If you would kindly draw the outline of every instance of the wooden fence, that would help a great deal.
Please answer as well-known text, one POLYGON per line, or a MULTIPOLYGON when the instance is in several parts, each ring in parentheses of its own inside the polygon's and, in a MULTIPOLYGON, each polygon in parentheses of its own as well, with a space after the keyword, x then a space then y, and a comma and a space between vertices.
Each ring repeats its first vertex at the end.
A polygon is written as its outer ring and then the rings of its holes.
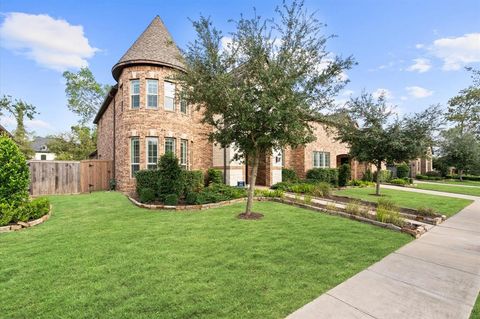
POLYGON ((100 190, 108 190, 113 168, 112 161, 100 160, 70 161, 39 161, 33 160, 29 162, 31 179, 30 192, 32 196, 60 194, 74 194, 100 190))

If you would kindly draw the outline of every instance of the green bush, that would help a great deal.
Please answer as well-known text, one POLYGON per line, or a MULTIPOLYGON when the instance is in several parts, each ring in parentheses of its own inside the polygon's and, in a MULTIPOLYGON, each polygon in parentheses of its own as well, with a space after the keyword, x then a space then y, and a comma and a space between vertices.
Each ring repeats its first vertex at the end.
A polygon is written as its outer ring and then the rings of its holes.
POLYGON ((440 214, 432 208, 428 207, 420 207, 416 209, 418 214, 421 215, 431 217, 436 217, 440 214))
POLYGON ((399 227, 403 227, 405 224, 405 222, 398 212, 394 211, 390 211, 384 208, 377 208, 376 213, 376 219, 381 222, 386 223, 390 223, 399 227))
POLYGON ((223 173, 221 170, 210 168, 207 172, 207 177, 206 184, 207 186, 213 183, 218 184, 224 183, 223 182, 223 173))
POLYGON ((36 219, 41 217, 49 213, 50 207, 50 203, 48 199, 46 198, 35 198, 29 202, 29 206, 31 207, 31 219, 36 219))
POLYGON ((284 198, 284 191, 283 191, 279 189, 274 190, 262 189, 255 189, 255 196, 260 197, 269 197, 273 198, 275 197, 280 198, 284 198))
POLYGON ((350 166, 349 164, 343 164, 339 167, 338 172, 338 185, 341 187, 345 187, 350 179, 351 175, 351 171, 350 166))
POLYGON ((440 180, 444 179, 442 177, 434 176, 430 176, 419 174, 418 173, 415 177, 416 179, 421 180, 440 180))
POLYGON ((16 144, 12 139, 3 134, 0 134, 0 203, 10 204, 17 206, 28 200, 28 192, 30 180, 29 177, 29 169, 25 157, 16 144))
POLYGON ((314 185, 316 184, 304 183, 300 183, 296 184, 292 184, 289 188, 288 191, 296 193, 307 194, 313 194, 314 191, 316 186, 314 185))
POLYGON ((337 169, 329 168, 314 168, 309 170, 308 170, 306 174, 307 179, 314 182, 326 182, 332 184, 333 186, 337 186, 338 184, 338 171, 337 169))
POLYGON ((154 189, 146 187, 145 188, 141 188, 138 192, 140 202, 145 203, 153 202, 155 199, 156 198, 154 189))
POLYGON ((403 163, 396 166, 397 178, 405 178, 409 176, 409 172, 410 170, 409 166, 405 163, 403 163))
POLYGON ((193 193, 197 193, 203 190, 204 186, 204 175, 202 171, 198 170, 193 171, 189 171, 183 170, 182 172, 182 176, 181 180, 183 185, 182 188, 182 194, 186 196, 186 194, 193 193))
POLYGON ((374 183, 369 181, 357 180, 353 180, 349 182, 349 186, 353 186, 362 187, 369 187, 374 185, 374 183))
POLYGON ((389 183, 397 185, 403 186, 408 184, 408 179, 407 181, 404 179, 397 178, 395 179, 391 179, 389 182, 389 183))
MULTIPOLYGON (((472 175, 463 175, 462 178, 464 180, 476 181, 480 181, 480 176, 472 175)), ((459 179, 459 175, 452 175, 447 178, 455 179, 459 179)))
POLYGON ((331 185, 328 183, 323 182, 316 185, 315 184, 315 189, 313 195, 320 197, 320 196, 325 197, 330 197, 331 193, 331 185))
POLYGON ((288 182, 280 182, 271 186, 271 189, 277 189, 285 191, 288 191, 289 189, 293 184, 294 183, 288 182))
POLYGON ((8 225, 10 223, 14 223, 19 221, 26 222, 30 220, 37 219, 49 213, 50 205, 48 198, 36 198, 29 202, 23 202, 17 206, 10 204, 0 203, 0 226, 8 225))
POLYGON ((245 197, 247 196, 247 192, 244 188, 239 188, 223 184, 214 183, 204 189, 210 192, 211 192, 223 195, 226 199, 225 200, 235 199, 245 197))
POLYGON ((179 196, 176 194, 167 194, 165 197, 164 204, 169 206, 173 206, 177 205, 179 200, 179 196))
POLYGON ((424 174, 427 176, 432 177, 442 177, 441 173, 436 171, 428 171, 424 174))
POLYGON ((157 195, 155 190, 157 190, 159 183, 160 178, 160 174, 159 170, 140 170, 135 173, 136 183, 136 190, 138 195, 140 196, 140 190, 145 189, 149 189, 154 190, 154 195, 156 196, 157 195))
POLYGON ((207 203, 205 197, 202 192, 199 193, 190 193, 186 194, 185 200, 186 204, 191 205, 199 205, 207 203))
POLYGON ((282 171, 282 181, 285 182, 292 182, 294 183, 299 181, 299 179, 295 171, 292 169, 283 168, 282 171))
POLYGON ((364 173, 362 177, 362 181, 371 182, 373 182, 373 175, 370 169, 367 169, 365 173, 364 173))
POLYGON ((377 208, 383 209, 389 211, 399 211, 399 208, 395 202, 389 199, 387 199, 383 198, 379 200, 377 204, 377 208))
POLYGON ((16 210, 14 206, 10 204, 4 203, 0 203, 0 226, 4 226, 9 224, 9 223, 13 222, 16 217, 16 210))
POLYGON ((347 205, 345 207, 345 212, 349 213, 347 214, 358 215, 363 215, 363 209, 362 209, 360 201, 354 200, 347 203, 347 205))
POLYGON ((374 172, 373 177, 373 181, 376 182, 377 180, 377 174, 379 174, 379 182, 386 182, 390 180, 392 175, 392 172, 388 170, 381 170, 378 172, 374 172))
POLYGON ((158 195, 161 200, 165 200, 166 195, 176 194, 177 197, 181 194, 183 185, 182 180, 182 170, 178 162, 178 158, 171 152, 167 152, 165 155, 161 156, 158 167, 159 178, 158 191, 158 195))

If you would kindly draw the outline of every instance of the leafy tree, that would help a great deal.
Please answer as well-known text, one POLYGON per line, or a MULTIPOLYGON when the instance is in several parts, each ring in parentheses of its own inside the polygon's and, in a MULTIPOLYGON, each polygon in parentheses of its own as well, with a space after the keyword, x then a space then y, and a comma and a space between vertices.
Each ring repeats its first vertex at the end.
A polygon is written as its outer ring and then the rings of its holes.
POLYGON ((303 2, 295 1, 291 4, 284 4, 275 11, 277 15, 272 19, 263 19, 255 14, 253 18, 240 17, 235 23, 235 30, 231 35, 231 43, 222 49, 222 32, 215 28, 209 19, 202 17, 193 23, 197 38, 194 42, 189 44, 185 54, 186 72, 176 77, 182 85, 182 93, 186 100, 202 109, 203 121, 214 128, 208 138, 224 147, 234 145, 238 151, 234 159, 248 161, 250 167, 248 198, 245 215, 251 217, 253 197, 258 168, 261 156, 272 154, 272 150, 303 145, 314 140, 312 122, 321 120, 319 111, 334 104, 334 97, 347 81, 342 76, 344 70, 349 69, 354 63, 352 58, 333 57, 326 49, 326 42, 331 37, 322 35, 324 25, 305 9, 303 2))
POLYGON ((165 200, 166 196, 172 194, 179 195, 182 190, 182 170, 179 164, 178 159, 172 152, 168 152, 161 157, 158 164, 159 176, 158 194, 161 200, 165 200))
POLYGON ((473 132, 462 132, 462 127, 456 127, 442 132, 442 138, 440 142, 440 151, 443 159, 447 165, 455 167, 458 171, 460 180, 462 180, 462 176, 465 171, 475 169, 478 164, 480 157, 480 143, 473 132))
MULTIPOLYGON (((386 105, 385 96, 380 96, 376 101, 371 94, 364 93, 359 97, 351 99, 337 119, 337 139, 350 146, 350 155, 361 162, 367 162, 376 166, 378 173, 381 169, 382 163, 392 163, 408 161, 426 155, 427 150, 433 144, 432 137, 433 133, 439 124, 438 114, 439 106, 433 106, 425 111, 403 119, 395 118, 392 112, 386 105)), ((376 195, 380 195, 380 174, 376 174, 376 195)))
POLYGON ((0 204, 18 205, 28 200, 29 174, 29 169, 24 155, 12 139, 0 133, 0 204))
POLYGON ((20 99, 12 101, 11 96, 4 96, 0 100, 0 115, 3 115, 3 110, 9 113, 16 119, 16 128, 13 132, 13 137, 15 141, 18 145, 23 154, 28 158, 30 158, 34 155, 34 151, 31 146, 31 142, 29 137, 30 133, 26 129, 24 123, 25 117, 32 120, 37 113, 36 107, 31 104, 29 104, 20 99))
POLYGON ((80 116, 80 124, 83 126, 94 118, 106 95, 110 89, 110 85, 103 85, 98 83, 91 72, 86 66, 75 73, 68 71, 66 71, 62 74, 66 81, 66 87, 65 91, 68 101, 68 108, 73 112, 80 116))
POLYGON ((71 127, 71 132, 67 132, 52 136, 49 136, 50 140, 48 144, 49 150, 53 152, 58 160, 82 160, 87 159, 89 155, 96 149, 96 130, 85 126, 77 125, 71 127))
POLYGON ((480 137, 480 70, 475 70, 471 68, 466 68, 473 73, 472 74, 473 84, 467 88, 460 91, 458 95, 455 96, 448 101, 448 107, 446 115, 445 113, 446 120, 453 122, 460 130, 461 135, 462 133, 472 131, 480 137))

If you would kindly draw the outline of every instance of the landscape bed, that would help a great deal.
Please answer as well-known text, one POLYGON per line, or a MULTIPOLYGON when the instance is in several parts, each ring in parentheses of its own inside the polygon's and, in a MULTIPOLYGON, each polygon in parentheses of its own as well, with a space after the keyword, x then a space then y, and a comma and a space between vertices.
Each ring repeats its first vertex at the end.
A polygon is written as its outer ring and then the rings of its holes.
POLYGON ((153 214, 130 203, 122 194, 101 192, 86 195, 51 196, 53 214, 49 222, 22 232, 0 234, 0 313, 7 318, 53 318, 105 317, 114 318, 217 318, 224 317, 247 318, 279 318, 287 315, 412 240, 408 235, 343 218, 310 212, 299 208, 271 202, 255 202, 254 210, 265 214, 263 219, 255 221, 238 220, 237 215, 244 210, 244 202, 194 213, 185 210, 175 213, 153 214))

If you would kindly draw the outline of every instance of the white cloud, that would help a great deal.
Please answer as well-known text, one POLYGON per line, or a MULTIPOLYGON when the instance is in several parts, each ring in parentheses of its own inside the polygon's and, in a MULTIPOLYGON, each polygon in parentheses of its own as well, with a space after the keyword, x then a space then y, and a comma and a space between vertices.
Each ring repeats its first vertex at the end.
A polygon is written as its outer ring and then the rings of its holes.
POLYGON ((49 123, 39 119, 34 119, 32 120, 27 120, 25 121, 25 125, 30 129, 53 129, 53 126, 49 123))
POLYGON ((344 90, 342 93, 342 96, 346 96, 348 97, 354 94, 354 91, 352 90, 347 89, 348 90, 344 90))
POLYGON ((373 92, 372 95, 375 99, 377 99, 382 95, 384 96, 386 100, 392 99, 393 97, 393 95, 391 91, 387 89, 383 88, 379 88, 373 92))
POLYGON ((422 73, 426 72, 432 68, 430 67, 432 67, 429 59, 422 58, 418 58, 413 60, 414 62, 414 64, 413 64, 407 68, 407 71, 411 71, 413 72, 418 71, 416 72, 422 73))
POLYGON ((424 98, 430 96, 435 92, 418 86, 410 86, 405 88, 410 96, 414 97, 415 98, 424 98))
POLYGON ((419 44, 421 43, 417 44, 416 43, 415 48, 419 49, 424 48, 425 45, 423 44, 419 44))
POLYGON ((435 56, 443 60, 443 70, 457 70, 469 63, 473 63, 480 62, 480 33, 470 33, 462 36, 451 38, 442 38, 435 40, 428 50, 435 56))
POLYGON ((6 13, 3 23, 0 27, 1 46, 18 53, 23 54, 40 65, 54 70, 63 71, 69 68, 79 68, 88 65, 87 59, 91 58, 99 49, 90 46, 88 39, 84 35, 83 27, 80 25, 71 25, 67 21, 53 18, 48 15, 42 14, 36 15, 17 12, 6 13))
MULTIPOLYGON (((45 121, 39 119, 35 119, 31 120, 27 119, 26 121, 25 119, 25 125, 26 129, 30 131, 38 129, 45 130, 49 131, 54 129, 53 125, 45 121)), ((14 117, 9 115, 5 115, 1 117, 0 118, 0 123, 4 126, 11 132, 16 128, 16 121, 14 117)))

